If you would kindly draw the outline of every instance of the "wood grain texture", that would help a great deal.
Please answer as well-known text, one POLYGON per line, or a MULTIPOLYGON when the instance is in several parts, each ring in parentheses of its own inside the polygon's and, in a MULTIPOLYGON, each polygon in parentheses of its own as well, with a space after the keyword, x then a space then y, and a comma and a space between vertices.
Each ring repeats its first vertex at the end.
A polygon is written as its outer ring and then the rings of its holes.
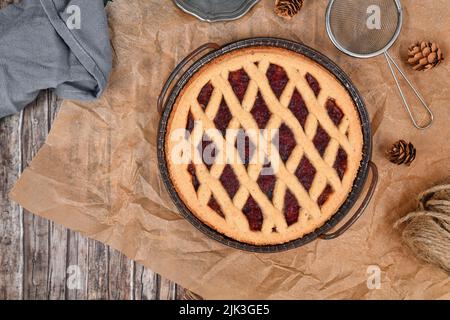
MULTIPOLYGON (((180 287, 127 258, 118 251, 47 220, 31 214, 9 199, 8 194, 20 176, 21 172, 26 168, 44 143, 62 102, 51 90, 45 90, 21 113, 0 120, 0 299, 148 299, 182 299, 185 295, 185 290, 180 287)), ((0 0, 0 9, 8 4, 20 1, 14 0, 0 0)))

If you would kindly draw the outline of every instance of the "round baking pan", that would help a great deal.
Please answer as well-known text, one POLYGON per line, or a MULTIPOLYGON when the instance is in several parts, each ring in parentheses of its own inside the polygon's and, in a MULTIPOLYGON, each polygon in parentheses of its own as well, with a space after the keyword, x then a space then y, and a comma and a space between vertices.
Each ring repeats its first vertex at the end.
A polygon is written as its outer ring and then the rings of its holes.
POLYGON ((198 48, 181 61, 171 74, 164 86, 158 99, 158 109, 162 112, 157 141, 158 163, 162 179, 172 199, 182 216, 203 233, 227 246, 247 251, 263 253, 272 253, 288 250, 302 246, 318 238, 329 240, 334 239, 342 234, 360 217, 367 206, 374 192, 378 178, 377 167, 370 161, 372 152, 372 142, 369 116, 362 98, 358 91, 349 78, 333 61, 317 51, 303 44, 279 38, 252 38, 234 42, 223 46, 209 43, 198 48), (308 57, 328 70, 341 82, 348 91, 357 107, 362 128, 363 140, 363 157, 352 189, 346 200, 337 212, 321 227, 301 238, 283 244, 259 246, 240 242, 230 238, 220 233, 206 225, 189 210, 178 195, 170 178, 166 161, 165 150, 165 140, 168 122, 174 104, 180 92, 192 76, 205 65, 226 53, 243 48, 259 46, 270 46, 282 48, 301 54, 308 57), (369 173, 369 168, 372 169, 372 180, 363 201, 353 215, 336 231, 329 233, 350 211, 360 197, 369 173), (206 50, 214 50, 198 59, 180 76, 181 72, 185 66, 206 50), (173 86, 171 85, 176 77, 180 77, 173 86), (171 86, 170 92, 166 100, 165 96, 171 86))

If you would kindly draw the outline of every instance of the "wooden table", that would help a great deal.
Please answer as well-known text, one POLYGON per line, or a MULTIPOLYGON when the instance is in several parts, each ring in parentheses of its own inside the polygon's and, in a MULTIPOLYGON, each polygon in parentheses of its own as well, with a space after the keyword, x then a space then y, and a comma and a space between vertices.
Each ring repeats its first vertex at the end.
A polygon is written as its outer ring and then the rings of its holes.
MULTIPOLYGON (((62 101, 51 90, 46 90, 21 113, 0 120, 0 299, 180 299, 189 295, 185 290, 155 273, 128 259, 120 253, 96 241, 89 239, 47 220, 33 215, 8 199, 8 194, 24 170, 44 143, 62 101), (81 278, 74 281, 76 274, 81 278)), ((0 9, 15 1, 11 0, 0 0, 0 9)))

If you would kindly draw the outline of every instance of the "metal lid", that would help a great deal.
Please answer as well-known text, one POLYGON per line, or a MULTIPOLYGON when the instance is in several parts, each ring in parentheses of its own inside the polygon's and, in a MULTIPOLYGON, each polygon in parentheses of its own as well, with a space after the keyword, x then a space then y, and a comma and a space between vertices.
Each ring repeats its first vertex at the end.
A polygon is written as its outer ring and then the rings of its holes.
POLYGON ((225 1, 221 0, 174 0, 175 4, 182 10, 204 21, 211 22, 234 20, 239 18, 246 14, 259 0, 229 0, 225 1))

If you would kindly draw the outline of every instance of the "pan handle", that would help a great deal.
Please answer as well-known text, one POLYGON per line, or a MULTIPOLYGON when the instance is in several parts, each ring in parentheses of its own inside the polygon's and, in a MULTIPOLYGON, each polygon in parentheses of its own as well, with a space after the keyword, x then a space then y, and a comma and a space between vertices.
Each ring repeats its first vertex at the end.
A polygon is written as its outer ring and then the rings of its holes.
POLYGON ((177 76, 182 69, 195 57, 202 52, 206 50, 211 49, 216 50, 220 48, 219 44, 213 43, 206 43, 193 51, 184 58, 175 68, 169 76, 167 80, 162 89, 157 101, 157 108, 158 112, 162 113, 166 95, 173 81, 177 76))
POLYGON ((320 235, 319 237, 324 240, 331 240, 336 238, 340 236, 352 226, 361 216, 364 212, 368 205, 375 191, 378 180, 378 170, 376 165, 370 160, 369 165, 372 172, 372 180, 368 190, 366 196, 360 206, 352 217, 341 227, 337 230, 331 233, 320 235))

